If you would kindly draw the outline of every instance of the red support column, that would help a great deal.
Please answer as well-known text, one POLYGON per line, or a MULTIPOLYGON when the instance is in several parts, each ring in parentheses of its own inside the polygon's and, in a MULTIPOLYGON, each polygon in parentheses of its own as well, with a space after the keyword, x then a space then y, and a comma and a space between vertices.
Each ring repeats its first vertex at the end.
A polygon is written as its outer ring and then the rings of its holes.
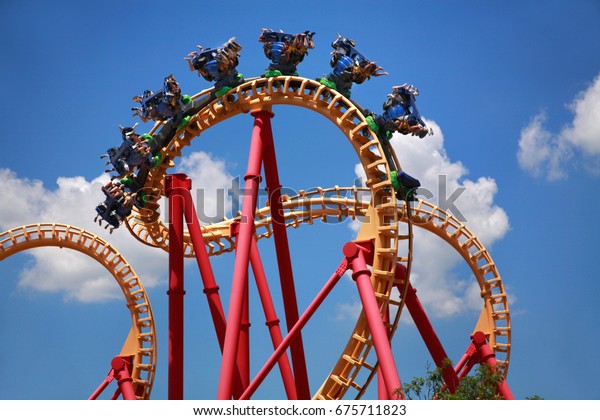
MULTIPOLYGON (((269 203, 271 211, 273 234, 280 278, 287 330, 291 330, 298 320, 299 315, 290 253, 284 215, 281 203, 281 186, 279 178, 276 156, 270 120, 273 116, 272 112, 264 111, 258 111, 251 114, 260 121, 264 128, 262 132, 262 138, 264 146, 264 163, 265 179, 269 195, 269 203)), ((310 399, 310 392, 302 337, 299 333, 297 339, 292 343, 290 350, 299 399, 310 399)))
MULTIPOLYGON (((480 359, 480 363, 485 363, 489 365, 492 370, 497 369, 497 362, 493 351, 488 344, 484 333, 478 330, 473 336, 473 342, 477 350, 480 359)), ((505 379, 498 384, 498 390, 499 394, 507 400, 513 400, 515 399, 505 379)))
MULTIPOLYGON (((245 283, 246 285, 244 295, 244 299, 241 323, 240 324, 240 335, 238 347, 237 362, 238 367, 241 380, 242 392, 249 385, 250 379, 250 329, 249 310, 248 275, 246 275, 245 283)), ((234 384, 234 392, 235 390, 235 382, 234 384)))
POLYGON ((168 399, 173 400, 183 400, 184 332, 184 266, 183 261, 184 257, 183 238, 183 215, 185 206, 184 195, 191 187, 190 180, 183 174, 168 175, 165 180, 165 191, 169 201, 169 289, 167 293, 169 297, 169 333, 168 356, 168 399))
MULTIPOLYGON (((478 331, 472 335, 472 341, 459 362, 456 366, 455 369, 459 379, 465 377, 476 363, 485 363, 494 371, 497 367, 497 362, 493 351, 487 342, 484 332, 478 331)), ((498 384, 498 392, 505 400, 514 400, 514 396, 505 379, 498 384)))
POLYGON ((297 335, 310 319, 346 271, 348 267, 348 261, 344 260, 338 267, 336 271, 330 278, 305 311, 300 317, 298 321, 288 333, 281 343, 267 361, 250 384, 240 399, 249 399, 264 380, 273 367, 288 348, 297 335))
POLYGON ((93 400, 97 399, 110 383, 115 379, 117 379, 118 388, 110 399, 117 399, 120 394, 123 394, 123 399, 130 400, 135 400, 136 398, 130 371, 131 365, 131 357, 116 356, 118 357, 113 358, 111 362, 111 368, 107 376, 101 384, 88 399, 93 400))
MULTIPOLYGON (((213 323, 221 351, 223 351, 226 328, 226 320, 222 303, 219 294, 219 287, 216 282, 213 270, 208 255, 201 228, 190 192, 181 190, 185 203, 185 217, 190 237, 192 242, 197 263, 200 272, 203 285, 203 291, 206 296, 213 323)), ((234 397, 239 398, 244 388, 239 370, 236 366, 234 385, 234 397)))
MULTIPOLYGON (((266 320, 266 324, 269 330, 274 349, 278 348, 283 340, 282 332, 279 326, 280 319, 277 316, 260 256, 255 238, 253 238, 250 259, 258 291, 265 315, 266 320)), ((289 400, 298 400, 295 381, 290 363, 286 353, 283 353, 278 362, 286 394, 289 400)))
POLYGON ((223 349, 226 326, 226 319, 222 303, 218 292, 219 290, 206 249, 206 247, 191 195, 187 190, 184 195, 185 199, 185 217, 189 233, 193 246, 196 259, 204 289, 203 290, 207 298, 209 308, 221 350, 223 349))
POLYGON ((463 377, 467 375, 471 369, 473 365, 477 363, 477 358, 473 357, 476 355, 476 349, 475 345, 471 342, 469 346, 459 361, 454 368, 455 372, 458 376, 459 380, 463 377))
MULTIPOLYGON (((446 360, 449 360, 444 348, 427 316, 423 307, 416 294, 416 290, 409 284, 407 289, 407 295, 405 299, 406 306, 437 367, 442 368, 446 360)), ((458 384, 458 378, 454 369, 450 364, 444 367, 443 375, 444 380, 450 392, 454 393, 458 384)), ((403 289, 398 285, 398 290, 402 293, 403 289)))
MULTIPOLYGON (((377 375, 378 383, 378 400, 387 400, 391 398, 390 394, 385 384, 381 370, 381 366, 379 366, 377 375)), ((385 312, 383 319, 384 323, 389 323, 389 306, 385 312)), ((390 328, 386 326, 386 331, 389 338, 390 328)))
POLYGON ((125 400, 136 400, 135 392, 133 386, 133 381, 131 377, 129 369, 131 365, 130 358, 128 358, 119 356, 112 359, 111 366, 114 371, 114 374, 118 384, 119 389, 125 400))
POLYGON ((383 376, 386 388, 390 394, 401 387, 400 380, 386 330, 371 282, 370 273, 365 260, 365 250, 355 243, 351 242, 344 245, 344 254, 350 261, 351 267, 353 271, 353 279, 356 281, 363 308, 372 337, 375 349, 380 366, 380 371, 383 376))
POLYGON ((263 149, 262 138, 263 124, 260 118, 256 118, 254 124, 249 155, 248 168, 245 178, 245 196, 243 202, 240 229, 236 245, 236 255, 228 313, 223 355, 218 388, 217 399, 231 399, 234 374, 236 363, 244 303, 248 270, 249 256, 252 238, 254 234, 254 219, 257 200, 263 149))

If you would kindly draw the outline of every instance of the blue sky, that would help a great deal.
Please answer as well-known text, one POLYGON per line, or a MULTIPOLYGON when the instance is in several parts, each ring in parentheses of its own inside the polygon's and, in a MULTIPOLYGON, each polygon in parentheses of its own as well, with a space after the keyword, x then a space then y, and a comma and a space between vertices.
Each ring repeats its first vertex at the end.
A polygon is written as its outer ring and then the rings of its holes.
MULTIPOLYGON (((247 76, 260 75, 269 64, 257 39, 262 27, 289 32, 315 31, 315 48, 298 68, 301 75, 312 79, 329 72, 330 44, 338 33, 356 40, 358 49, 390 74, 353 87, 352 99, 377 112, 393 85, 410 82, 419 88, 418 107, 437 134, 427 138, 395 138, 393 143, 402 166, 432 191, 438 191, 438 175, 447 175, 449 190, 464 187, 466 192, 455 202, 467 224, 491 251, 509 294, 513 333, 509 383, 517 399, 537 394, 547 399, 600 399, 600 365, 594 362, 595 350, 600 344, 597 270, 600 149, 600 3, 591 0, 499 3, 422 1, 342 2, 303 2, 290 12, 281 4, 255 5, 233 1, 226 11, 213 2, 187 1, 172 3, 150 1, 56 2, 4 0, 0 5, 0 72, 4 101, 0 101, 1 145, 0 230, 40 221, 56 221, 93 229, 94 206, 100 201, 101 154, 121 140, 117 126, 137 122, 130 112, 131 98, 147 89, 159 90, 164 77, 173 72, 185 93, 195 93, 211 85, 189 70, 183 58, 199 44, 216 48, 233 35, 243 47, 238 70, 247 76)), ((70 252, 41 251, 14 256, 0 263, 0 399, 85 399, 102 380, 129 330, 128 315, 119 292, 101 270, 70 252)), ((283 184, 292 189, 352 185, 359 174, 356 157, 335 126, 304 109, 275 108, 274 133, 283 184)), ((472 278, 454 254, 424 234, 415 238, 415 273, 420 295, 452 358, 460 358, 479 312, 472 300, 472 278)), ((195 188, 207 188, 207 203, 212 203, 211 189, 231 187, 231 179, 244 174, 252 120, 242 115, 204 133, 177 164, 193 178, 195 188)), ((188 263, 186 283, 186 398, 214 398, 220 358, 197 273, 188 263)), ((291 235, 301 310, 339 263, 341 245, 355 236, 350 222, 338 226, 316 225, 295 230, 291 235)), ((306 334, 312 390, 316 389, 339 354, 352 327, 358 300, 352 282, 344 281, 306 334)), ((133 265, 148 290, 157 321, 159 340, 159 364, 153 398, 166 398, 166 254, 145 249, 122 229, 111 235, 99 229, 133 265)), ((424 373, 427 358, 410 322, 402 324, 394 342, 403 381, 424 373)), ((226 301, 232 258, 227 255, 213 262, 226 301)), ((253 312, 258 360, 268 344, 259 307, 253 312)), ((277 378, 269 380, 260 398, 282 397, 277 378)), ((272 273, 272 251, 264 250, 268 273, 272 273)), ((140 131, 152 128, 140 122, 140 131)))

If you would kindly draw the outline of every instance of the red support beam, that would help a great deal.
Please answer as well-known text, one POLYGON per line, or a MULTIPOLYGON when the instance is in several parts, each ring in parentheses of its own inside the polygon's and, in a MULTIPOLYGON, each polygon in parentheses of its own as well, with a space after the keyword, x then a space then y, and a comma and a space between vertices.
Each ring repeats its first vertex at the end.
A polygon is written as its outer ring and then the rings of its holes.
MULTIPOLYGON (((245 283, 246 285, 244 293, 242 316, 240 327, 240 335, 238 347, 237 362, 239 373, 241 379, 242 391, 249 385, 250 379, 250 333, 249 304, 248 275, 246 275, 245 283)), ((234 398, 235 396, 235 381, 234 383, 234 398)))
POLYGON ((283 340, 261 369, 240 398, 242 400, 249 399, 264 380, 274 366, 313 315, 343 275, 348 270, 348 262, 345 258, 335 272, 300 317, 298 321, 283 340))
MULTIPOLYGON (((404 284, 398 286, 401 295, 405 289, 406 291, 405 304, 421 336, 435 363, 438 368, 443 368, 443 374, 444 380, 450 392, 454 393, 458 384, 458 378, 454 369, 451 364, 445 365, 445 362, 449 359, 438 336, 429 320, 421 303, 417 296, 416 291, 409 283, 406 289, 404 284)), ((403 272, 402 268, 395 271, 398 279, 407 280, 397 275, 403 272)))
POLYGON ((130 357, 117 356, 111 360, 111 368, 107 376, 100 386, 99 386, 89 398, 89 400, 96 400, 111 382, 116 379, 118 387, 111 399, 115 399, 122 394, 124 400, 137 400, 133 386, 133 381, 131 377, 131 365, 132 361, 130 357))
MULTIPOLYGON (((241 324, 240 325, 240 334, 237 355, 237 371, 234 384, 234 399, 237 399, 248 385, 250 381, 250 340, 249 329, 251 325, 249 318, 249 302, 248 279, 247 275, 245 282, 246 286, 245 290, 241 324)), ((235 221, 230 225, 230 235, 232 239, 237 239, 239 232, 239 223, 235 221)), ((237 257, 237 248, 236 250, 236 259, 237 257)))
MULTIPOLYGON (((263 308, 266 320, 266 324, 269 330, 274 349, 281 345, 283 338, 281 330, 279 326, 280 321, 277 315, 264 270, 256 242, 253 237, 250 259, 259 295, 263 308)), ((278 360, 279 367, 288 400, 298 400, 296 386, 291 366, 286 352, 278 360)))
MULTIPOLYGON (((391 399, 390 395, 384 381, 382 371, 381 373, 381 368, 379 365, 377 374, 378 384, 378 400, 386 400, 391 399)), ((384 323, 388 324, 390 319, 389 314, 389 306, 385 311, 383 319, 384 323)), ((388 338, 390 333, 390 328, 386 327, 388 338)))
POLYGON ((371 281, 371 273, 367 266, 365 257, 370 251, 361 247, 357 243, 351 242, 344 245, 344 254, 349 261, 353 272, 352 278, 356 281, 359 294, 367 321, 371 333, 381 372, 388 394, 393 394, 396 389, 401 389, 401 384, 397 369, 384 323, 371 281))
POLYGON ((96 400, 107 387, 115 378, 114 377, 114 369, 113 371, 112 367, 107 376, 96 390, 92 393, 88 399, 89 400, 96 400))
POLYGON ((454 368, 455 372, 458 376, 459 380, 463 377, 467 375, 473 366, 475 364, 479 361, 476 357, 476 349, 475 345, 471 342, 467 349, 459 361, 454 368))
MULTIPOLYGON (((226 328, 227 324, 223 307, 219 293, 219 287, 216 282, 213 270, 206 249, 201 227, 190 192, 187 190, 179 190, 185 201, 185 210, 184 214, 198 267, 203 285, 203 291, 206 296, 208 304, 221 352, 223 351, 226 328)), ((236 367, 234 382, 234 397, 239 398, 245 386, 242 383, 242 379, 240 375, 239 368, 236 367)), ((191 179, 187 184, 191 189, 191 179)))
POLYGON ((124 400, 136 400, 136 395, 133 386, 133 382, 130 371, 131 367, 131 358, 118 356, 112 359, 111 366, 114 371, 114 376, 117 381, 119 389, 122 395, 124 400))
POLYGON ((169 203, 169 288, 167 293, 169 297, 169 331, 168 354, 168 400, 183 400, 184 356, 184 277, 183 218, 185 203, 184 195, 189 192, 191 185, 190 180, 183 174, 168 175, 165 179, 165 190, 169 203))
POLYGON ((185 197, 185 217, 191 241, 193 245, 195 256, 203 284, 203 291, 207 299, 209 308, 217 337, 221 350, 223 349, 226 327, 226 319, 222 303, 218 292, 219 290, 209 258, 201 229, 191 195, 188 190, 180 193, 185 197))
MULTIPOLYGON (((493 371, 497 369, 497 362, 495 356, 495 354, 488 344, 484 332, 479 331, 474 334, 472 339, 479 355, 480 363, 486 363, 490 368, 493 371)), ((506 400, 513 400, 515 399, 505 379, 503 379, 498 385, 498 393, 506 400)))
MULTIPOLYGON (((261 132, 264 148, 264 169, 272 220, 273 233, 281 286, 287 330, 291 330, 298 320, 299 316, 291 258, 283 209, 281 202, 281 187, 270 120, 274 115, 269 111, 256 111, 251 114, 259 121, 263 128, 261 132)), ((291 345, 290 350, 299 399, 310 399, 310 391, 302 337, 299 333, 298 336, 291 345)))
POLYGON ((263 147, 262 140, 263 125, 260 119, 255 118, 252 135, 247 172, 245 176, 245 194, 242 207, 242 213, 239 230, 239 234, 236 243, 236 255, 227 320, 227 325, 218 387, 217 398, 223 400, 231 399, 238 349, 247 284, 249 257, 252 238, 254 234, 254 220, 259 186, 263 147))
MULTIPOLYGON (((458 374, 458 378, 461 379, 467 375, 475 364, 487 364, 490 368, 493 371, 497 369, 497 362, 493 351, 487 341, 485 334, 481 331, 477 331, 472 336, 472 341, 465 352, 463 356, 455 368, 455 372, 458 374)), ((513 400, 515 399, 505 379, 503 379, 498 385, 498 394, 502 396, 505 400, 513 400)))

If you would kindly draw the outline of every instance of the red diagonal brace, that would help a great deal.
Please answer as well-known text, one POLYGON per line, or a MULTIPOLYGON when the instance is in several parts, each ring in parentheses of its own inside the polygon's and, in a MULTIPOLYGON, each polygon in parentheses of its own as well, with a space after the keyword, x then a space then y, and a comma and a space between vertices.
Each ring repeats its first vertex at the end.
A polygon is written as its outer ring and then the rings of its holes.
MULTIPOLYGON (((416 290, 410 285, 401 284, 397 286, 401 296, 406 289, 405 304, 415 324, 435 363, 438 368, 443 368, 443 374, 444 380, 450 392, 454 393, 458 384, 458 378, 456 373, 452 366, 445 364, 448 359, 447 354, 432 325, 428 318, 424 309, 420 301, 417 296, 416 290)), ((399 263, 396 270, 396 277, 397 279, 406 281, 406 268, 399 263)))
POLYGON ((123 399, 128 400, 136 400, 136 397, 131 376, 131 357, 117 356, 111 360, 111 368, 107 376, 100 386, 99 386, 89 398, 91 400, 97 399, 98 397, 115 378, 117 380, 118 388, 111 399, 116 399, 120 393, 123 395, 123 399))
POLYGON ((321 290, 299 318, 298 322, 294 326, 289 332, 252 381, 240 399, 249 399, 264 380, 271 370, 303 328, 326 298, 346 271, 348 267, 348 261, 344 259, 335 272, 326 283, 321 290))

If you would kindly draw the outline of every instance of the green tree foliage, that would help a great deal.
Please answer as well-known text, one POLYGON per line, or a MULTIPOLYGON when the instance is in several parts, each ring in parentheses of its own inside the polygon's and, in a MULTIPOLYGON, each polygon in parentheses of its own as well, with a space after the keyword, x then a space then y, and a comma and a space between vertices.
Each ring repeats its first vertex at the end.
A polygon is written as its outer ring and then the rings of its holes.
POLYGON ((445 364, 441 367, 431 370, 429 365, 426 377, 418 377, 405 384, 394 392, 399 395, 403 392, 406 399, 417 400, 431 399, 446 400, 499 400, 504 398, 498 392, 498 385, 503 379, 502 375, 491 369, 487 364, 480 364, 472 375, 464 376, 460 381, 455 393, 451 393, 444 384, 443 373, 444 367, 452 365, 450 360, 446 360, 445 364))

